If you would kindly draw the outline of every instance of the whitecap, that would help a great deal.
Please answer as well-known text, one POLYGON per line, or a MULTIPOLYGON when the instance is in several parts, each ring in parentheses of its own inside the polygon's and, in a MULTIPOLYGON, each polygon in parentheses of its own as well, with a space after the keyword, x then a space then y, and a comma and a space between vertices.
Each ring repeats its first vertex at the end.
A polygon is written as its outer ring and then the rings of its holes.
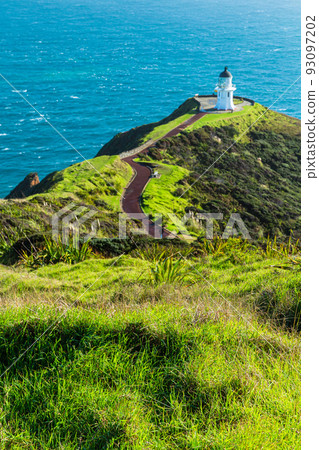
POLYGON ((70 98, 76 99, 80 98, 79 97, 71 95, 70 98))
POLYGON ((6 136, 8 134, 6 133, 1 133, 0 136, 6 136))

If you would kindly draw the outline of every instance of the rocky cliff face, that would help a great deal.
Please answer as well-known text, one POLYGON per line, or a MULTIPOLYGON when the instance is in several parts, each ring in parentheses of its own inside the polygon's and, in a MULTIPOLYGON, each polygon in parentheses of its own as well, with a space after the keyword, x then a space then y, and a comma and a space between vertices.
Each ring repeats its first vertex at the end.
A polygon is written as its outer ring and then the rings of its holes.
POLYGON ((32 193, 34 186, 38 185, 40 181, 39 180, 38 173, 34 172, 27 175, 24 180, 17 185, 5 198, 8 199, 13 199, 24 198, 32 194, 32 193))

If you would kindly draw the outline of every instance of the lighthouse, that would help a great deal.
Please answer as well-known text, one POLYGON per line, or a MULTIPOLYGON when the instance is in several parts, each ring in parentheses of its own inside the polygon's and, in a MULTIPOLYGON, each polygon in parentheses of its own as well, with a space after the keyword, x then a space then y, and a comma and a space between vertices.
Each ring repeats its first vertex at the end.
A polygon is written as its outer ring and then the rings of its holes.
POLYGON ((232 84, 232 74, 229 72, 227 67, 225 67, 224 71, 220 73, 217 86, 216 85, 215 91, 217 94, 217 103, 215 109, 220 110, 234 110, 233 93, 236 89, 235 85, 232 84))

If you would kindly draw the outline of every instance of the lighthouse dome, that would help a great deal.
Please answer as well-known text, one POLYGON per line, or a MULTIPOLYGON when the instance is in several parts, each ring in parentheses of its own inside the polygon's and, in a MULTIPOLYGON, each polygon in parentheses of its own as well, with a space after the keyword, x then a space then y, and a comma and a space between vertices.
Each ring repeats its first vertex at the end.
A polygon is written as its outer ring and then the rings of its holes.
POLYGON ((224 71, 220 73, 219 78, 232 78, 232 74, 228 71, 228 67, 226 66, 225 65, 224 71))

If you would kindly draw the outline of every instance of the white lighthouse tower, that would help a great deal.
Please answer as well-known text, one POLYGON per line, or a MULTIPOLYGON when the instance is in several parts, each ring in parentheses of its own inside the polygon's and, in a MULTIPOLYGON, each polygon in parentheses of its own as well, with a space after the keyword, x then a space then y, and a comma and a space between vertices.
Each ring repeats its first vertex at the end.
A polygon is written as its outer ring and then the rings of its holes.
POLYGON ((218 110, 234 110, 233 93, 236 89, 235 85, 232 84, 232 76, 227 67, 225 67, 224 71, 220 73, 217 86, 216 85, 215 92, 217 92, 217 103, 215 108, 218 110))

